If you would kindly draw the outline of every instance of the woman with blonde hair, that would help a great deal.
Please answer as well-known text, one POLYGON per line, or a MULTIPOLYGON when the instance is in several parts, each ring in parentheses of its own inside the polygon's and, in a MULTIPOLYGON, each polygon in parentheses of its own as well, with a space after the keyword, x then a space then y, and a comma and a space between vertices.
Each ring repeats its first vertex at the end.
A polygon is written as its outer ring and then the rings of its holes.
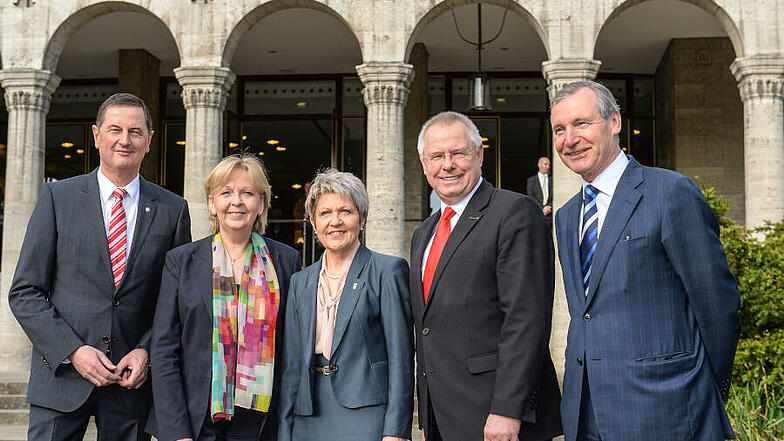
POLYGON ((161 441, 188 440, 210 440, 249 441, 276 439, 276 421, 284 310, 290 276, 301 268, 300 256, 294 249, 263 236, 266 225, 271 193, 264 168, 254 156, 235 155, 223 159, 211 172, 205 184, 212 234, 198 241, 176 248, 167 254, 152 331, 151 359, 153 384, 154 407, 151 417, 154 435, 161 441))

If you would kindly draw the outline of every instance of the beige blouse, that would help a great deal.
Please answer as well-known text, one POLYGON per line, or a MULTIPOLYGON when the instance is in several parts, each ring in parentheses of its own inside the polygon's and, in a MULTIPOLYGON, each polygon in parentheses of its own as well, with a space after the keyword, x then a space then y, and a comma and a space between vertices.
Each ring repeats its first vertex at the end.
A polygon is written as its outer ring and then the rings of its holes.
POLYGON ((348 271, 359 247, 358 241, 352 250, 350 257, 341 269, 336 278, 328 277, 326 269, 326 255, 324 256, 322 268, 319 274, 319 279, 317 295, 315 349, 315 354, 320 354, 328 360, 330 359, 335 325, 336 314, 344 285, 347 277, 348 271))

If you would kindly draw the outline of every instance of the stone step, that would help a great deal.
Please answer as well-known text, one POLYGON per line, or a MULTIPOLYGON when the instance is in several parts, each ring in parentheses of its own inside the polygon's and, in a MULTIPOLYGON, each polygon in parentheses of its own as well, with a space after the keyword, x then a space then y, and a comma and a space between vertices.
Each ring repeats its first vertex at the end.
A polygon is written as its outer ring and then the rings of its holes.
POLYGON ((28 409, 4 409, 0 411, 0 425, 27 425, 28 421, 28 409))
POLYGON ((27 409, 26 396, 24 395, 12 395, 0 394, 0 409, 27 409))
POLYGON ((0 382, 0 395, 25 395, 27 392, 27 382, 0 382))
MULTIPOLYGON (((27 441, 27 431, 28 429, 27 425, 0 425, 0 441, 27 441)), ((97 441, 97 433, 94 425, 89 425, 84 437, 84 441, 97 441)))

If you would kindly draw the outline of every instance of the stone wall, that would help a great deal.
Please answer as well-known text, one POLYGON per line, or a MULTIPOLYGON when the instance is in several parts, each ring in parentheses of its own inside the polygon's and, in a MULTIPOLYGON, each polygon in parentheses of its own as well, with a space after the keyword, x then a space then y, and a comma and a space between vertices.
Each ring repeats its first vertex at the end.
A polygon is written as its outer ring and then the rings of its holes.
POLYGON ((732 200, 732 207, 728 216, 740 223, 745 222, 744 189, 744 167, 743 109, 738 90, 737 82, 730 72, 729 66, 736 57, 729 38, 695 38, 690 39, 673 39, 663 57, 656 73, 656 114, 657 160, 659 166, 676 170, 692 178, 700 177, 707 186, 716 188, 718 194, 732 200))

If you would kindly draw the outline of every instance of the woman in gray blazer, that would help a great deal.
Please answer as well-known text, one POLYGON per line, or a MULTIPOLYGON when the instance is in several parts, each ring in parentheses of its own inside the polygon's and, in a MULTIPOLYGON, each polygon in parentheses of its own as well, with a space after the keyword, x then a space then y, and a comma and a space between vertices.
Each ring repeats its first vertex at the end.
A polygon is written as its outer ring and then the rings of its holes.
POLYGON ((330 169, 316 175, 306 200, 305 210, 325 251, 320 260, 292 277, 286 313, 285 336, 280 396, 279 441, 335 440, 392 441, 410 438, 413 409, 413 370, 412 317, 409 304, 408 277, 409 267, 404 259, 372 252, 358 241, 368 213, 368 197, 362 182, 352 174, 330 169))

